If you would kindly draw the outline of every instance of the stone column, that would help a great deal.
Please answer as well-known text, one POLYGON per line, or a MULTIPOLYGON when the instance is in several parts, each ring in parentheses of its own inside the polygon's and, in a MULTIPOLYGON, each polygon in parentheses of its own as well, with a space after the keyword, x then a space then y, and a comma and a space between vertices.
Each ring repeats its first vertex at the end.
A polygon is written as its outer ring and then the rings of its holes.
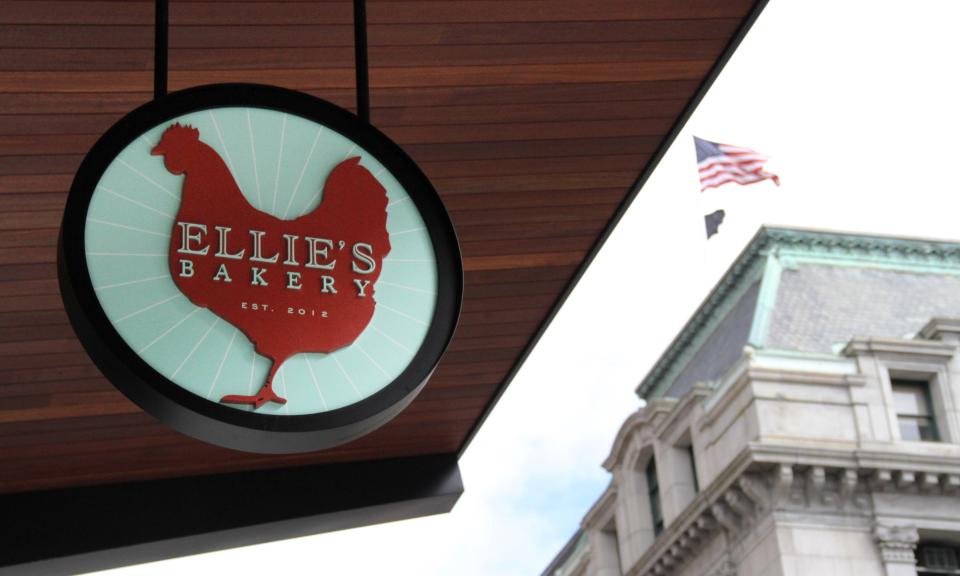
POLYGON ((874 534, 885 569, 886 576, 917 576, 915 550, 919 537, 916 527, 910 526, 891 526, 879 524, 874 527, 874 534))
POLYGON ((618 491, 615 518, 618 535, 620 539, 620 554, 624 570, 628 570, 652 544, 655 538, 645 475, 640 469, 632 468, 618 471, 617 479, 618 491))
POLYGON ((591 576, 621 576, 620 563, 616 533, 595 529, 591 529, 587 533, 590 550, 590 556, 588 572, 591 576))

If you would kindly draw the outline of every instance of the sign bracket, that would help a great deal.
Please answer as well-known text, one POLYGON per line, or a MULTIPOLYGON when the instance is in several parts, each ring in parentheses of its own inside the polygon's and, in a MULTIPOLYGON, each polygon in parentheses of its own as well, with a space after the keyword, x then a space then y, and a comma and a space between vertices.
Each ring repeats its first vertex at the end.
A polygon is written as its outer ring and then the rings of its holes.
POLYGON ((354 0, 355 63, 356 75, 357 109, 357 116, 365 123, 370 124, 367 40, 367 30, 365 0, 354 0))
POLYGON ((158 99, 166 95, 167 91, 168 69, 168 31, 169 27, 168 14, 168 0, 155 0, 155 31, 154 54, 154 99, 158 99))

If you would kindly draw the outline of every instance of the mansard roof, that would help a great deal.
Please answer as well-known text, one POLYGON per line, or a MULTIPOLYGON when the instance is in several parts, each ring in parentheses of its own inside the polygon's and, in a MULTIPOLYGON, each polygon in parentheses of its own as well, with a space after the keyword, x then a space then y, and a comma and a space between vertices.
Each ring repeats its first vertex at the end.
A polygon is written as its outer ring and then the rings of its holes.
POLYGON ((726 272, 637 388, 640 398, 680 397, 696 383, 715 380, 741 357, 744 347, 781 349, 804 354, 829 354, 839 352, 851 335, 845 331, 861 329, 870 335, 900 337, 917 332, 933 316, 960 316, 960 243, 951 241, 842 233, 818 230, 762 227, 726 272), (862 307, 873 307, 855 319, 867 324, 840 317, 862 307), (908 291, 915 297, 908 299, 900 297, 908 291))

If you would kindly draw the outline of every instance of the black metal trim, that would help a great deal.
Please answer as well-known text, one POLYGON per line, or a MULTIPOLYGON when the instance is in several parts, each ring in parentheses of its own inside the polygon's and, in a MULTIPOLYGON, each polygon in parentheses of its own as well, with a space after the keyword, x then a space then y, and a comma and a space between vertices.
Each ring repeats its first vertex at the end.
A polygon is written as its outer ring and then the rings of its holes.
POLYGON ((557 314, 634 200, 639 192, 694 111, 765 7, 769 0, 758 0, 755 4, 725 48, 723 52, 699 86, 687 106, 675 122, 649 162, 632 185, 628 193, 619 205, 600 236, 592 246, 586 257, 551 308, 548 314, 529 341, 521 355, 511 368, 480 416, 471 428, 457 453, 463 454, 495 406, 557 314))
POLYGON ((412 160, 400 148, 379 131, 347 111, 314 96, 281 88, 250 84, 223 84, 190 88, 147 103, 120 120, 101 137, 82 162, 68 196, 59 242, 58 267, 61 293, 68 316, 83 346, 105 376, 135 403, 171 427, 199 439, 230 448, 265 453, 285 453, 311 451, 342 444, 373 431, 397 415, 422 389, 450 342, 459 317, 463 288, 463 273, 459 247, 453 225, 432 185, 412 160), (201 398, 166 379, 139 357, 119 335, 106 316, 93 289, 85 257, 85 228, 87 212, 95 188, 106 168, 127 145, 153 127, 187 113, 225 106, 247 106, 283 111, 313 120, 346 136, 375 156, 401 183, 420 212, 430 235, 437 262, 438 284, 436 308, 426 338, 407 368, 390 384, 373 395, 350 406, 319 414, 284 416, 243 411, 201 398))
POLYGON ((266 470, 0 495, 0 508, 3 512, 0 574, 71 574, 117 567, 434 514, 449 512, 464 490, 455 453, 390 460, 266 470))
POLYGON ((357 108, 357 116, 365 123, 370 123, 369 89, 368 70, 367 33, 366 8, 365 0, 354 0, 354 28, 355 50, 356 86, 357 108))
POLYGON ((167 94, 168 68, 168 34, 169 28, 168 13, 168 0, 155 0, 155 31, 154 54, 154 98, 159 99, 167 94))

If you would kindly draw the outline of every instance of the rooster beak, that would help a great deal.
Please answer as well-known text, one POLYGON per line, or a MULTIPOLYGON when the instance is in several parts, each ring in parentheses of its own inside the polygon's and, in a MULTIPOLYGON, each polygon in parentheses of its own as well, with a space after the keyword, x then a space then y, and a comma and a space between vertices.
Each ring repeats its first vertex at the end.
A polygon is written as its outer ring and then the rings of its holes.
POLYGON ((165 150, 163 150, 159 144, 158 145, 152 148, 151 151, 151 155, 163 155, 165 154, 165 150))

